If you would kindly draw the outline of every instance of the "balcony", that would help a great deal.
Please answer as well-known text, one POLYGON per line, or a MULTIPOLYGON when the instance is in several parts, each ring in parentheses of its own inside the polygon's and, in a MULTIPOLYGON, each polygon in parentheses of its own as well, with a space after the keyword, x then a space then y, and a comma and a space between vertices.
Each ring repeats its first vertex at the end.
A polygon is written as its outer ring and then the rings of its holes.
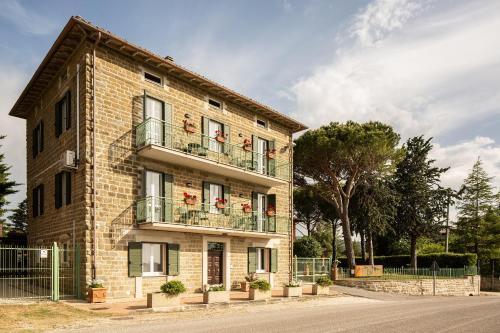
POLYGON ((140 229, 147 229, 182 232, 237 236, 244 237, 267 238, 274 238, 287 237, 290 229, 289 216, 275 216, 269 217, 262 213, 252 212, 244 213, 241 207, 227 207, 223 209, 218 209, 212 205, 203 204, 187 205, 182 201, 178 202, 160 197, 147 197, 137 201, 137 224, 140 229))
POLYGON ((265 154, 243 149, 242 145, 237 145, 226 142, 221 144, 216 139, 202 134, 186 132, 183 127, 175 126, 158 119, 150 118, 136 127, 136 142, 140 156, 204 171, 268 187, 283 185, 290 181, 290 162, 278 159, 269 160, 265 154))

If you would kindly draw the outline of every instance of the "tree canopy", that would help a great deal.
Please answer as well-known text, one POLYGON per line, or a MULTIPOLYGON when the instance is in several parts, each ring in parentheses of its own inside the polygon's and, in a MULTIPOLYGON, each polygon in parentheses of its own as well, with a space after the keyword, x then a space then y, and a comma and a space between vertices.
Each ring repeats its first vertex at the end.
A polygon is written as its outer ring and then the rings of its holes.
MULTIPOLYGON (((4 161, 4 154, 0 152, 0 224, 4 221, 3 217, 6 211, 5 207, 8 203, 6 198, 8 195, 16 193, 18 191, 14 188, 19 185, 14 181, 10 180, 10 172, 9 174, 10 167, 4 161)), ((0 140, 2 140, 6 137, 0 135, 0 140)), ((2 147, 0 144, 0 148, 2 147)))

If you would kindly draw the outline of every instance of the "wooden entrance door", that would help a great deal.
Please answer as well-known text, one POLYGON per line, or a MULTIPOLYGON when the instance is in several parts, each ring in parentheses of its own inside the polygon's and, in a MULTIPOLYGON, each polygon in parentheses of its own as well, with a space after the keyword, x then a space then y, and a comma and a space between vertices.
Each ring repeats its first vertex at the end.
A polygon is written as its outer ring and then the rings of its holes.
POLYGON ((223 250, 208 250, 207 255, 208 253, 208 276, 207 283, 210 285, 218 284, 222 284, 223 282, 222 276, 223 272, 223 250))

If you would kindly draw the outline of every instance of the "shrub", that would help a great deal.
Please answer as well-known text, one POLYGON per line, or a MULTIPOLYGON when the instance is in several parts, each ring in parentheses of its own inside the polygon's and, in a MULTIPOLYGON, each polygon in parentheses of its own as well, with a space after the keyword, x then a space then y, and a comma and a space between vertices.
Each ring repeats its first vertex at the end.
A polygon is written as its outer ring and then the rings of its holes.
POLYGON ((258 278, 257 279, 257 274, 255 273, 251 273, 246 276, 245 275, 245 280, 248 282, 252 282, 257 280, 258 278))
POLYGON ((268 281, 261 279, 255 281, 250 284, 250 288, 254 289, 258 289, 262 291, 268 291, 272 288, 271 287, 268 281))
POLYGON ((323 251, 320 243, 314 238, 310 236, 304 236, 295 241, 293 247, 294 254, 298 257, 307 258, 317 258, 322 256, 323 251))
POLYGON ((316 280, 316 284, 322 287, 327 287, 332 285, 333 283, 333 281, 327 276, 321 276, 316 280))
POLYGON ((88 284, 88 288, 104 288, 103 283, 103 281, 99 279, 92 279, 90 283, 88 284))
POLYGON ((225 291, 225 289, 224 285, 220 284, 221 285, 213 285, 209 287, 208 291, 225 291))
POLYGON ((165 293, 172 296, 176 296, 186 291, 186 289, 184 285, 181 281, 177 280, 167 282, 161 286, 161 292, 165 293))
POLYGON ((290 287, 291 288, 296 287, 300 287, 302 283, 302 281, 298 280, 292 280, 287 283, 283 285, 286 287, 290 287))
MULTIPOLYGON (((473 253, 460 253, 462 254, 454 253, 431 253, 428 254, 417 255, 417 266, 421 268, 430 268, 434 260, 435 260, 441 268, 462 268, 465 266, 475 266, 477 262, 477 255, 473 253)), ((408 267, 410 264, 410 255, 393 255, 391 256, 375 256, 374 261, 376 265, 382 265, 385 267, 408 267)), ((340 263, 339 267, 347 267, 347 261, 344 257, 339 259, 340 263)), ((363 264, 360 258, 356 258, 356 264, 363 264)))

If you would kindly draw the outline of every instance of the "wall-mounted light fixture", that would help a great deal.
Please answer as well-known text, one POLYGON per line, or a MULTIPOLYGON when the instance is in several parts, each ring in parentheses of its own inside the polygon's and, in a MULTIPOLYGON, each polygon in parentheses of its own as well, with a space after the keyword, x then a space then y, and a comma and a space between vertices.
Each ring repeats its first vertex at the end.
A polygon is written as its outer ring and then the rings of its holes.
POLYGON ((194 185, 190 182, 187 182, 186 185, 186 187, 190 188, 194 185))
POLYGON ((185 118, 190 119, 191 118, 191 114, 187 113, 183 116, 185 116, 185 118))

